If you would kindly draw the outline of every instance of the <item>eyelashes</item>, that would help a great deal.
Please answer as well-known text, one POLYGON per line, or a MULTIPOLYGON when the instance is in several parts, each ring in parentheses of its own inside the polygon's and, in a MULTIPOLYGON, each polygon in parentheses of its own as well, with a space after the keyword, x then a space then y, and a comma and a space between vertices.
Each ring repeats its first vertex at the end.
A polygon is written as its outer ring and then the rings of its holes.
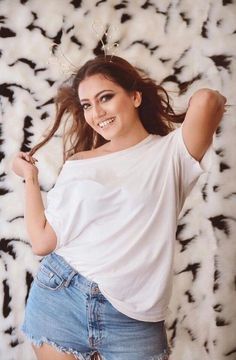
POLYGON ((104 98, 106 99, 106 101, 111 99, 112 97, 113 99, 114 94, 105 94, 107 95, 103 95, 101 98, 101 99, 104 98))
MULTIPOLYGON (((102 95, 99 100, 99 102, 103 103, 108 101, 114 97, 114 94, 104 94, 106 95, 102 95)), ((81 106, 84 111, 88 110, 91 105, 88 103, 83 103, 85 104, 81 104, 81 106)))
POLYGON ((84 111, 88 109, 89 108, 89 104, 85 103, 86 104, 82 104, 82 108, 84 111))

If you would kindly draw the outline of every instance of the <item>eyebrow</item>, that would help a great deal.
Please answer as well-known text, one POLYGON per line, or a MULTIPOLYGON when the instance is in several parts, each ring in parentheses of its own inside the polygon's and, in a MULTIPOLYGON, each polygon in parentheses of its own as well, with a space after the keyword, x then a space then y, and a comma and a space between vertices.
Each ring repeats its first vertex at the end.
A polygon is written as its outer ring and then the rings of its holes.
MULTIPOLYGON (((111 90, 106 89, 108 90, 103 90, 97 93, 94 97, 95 98, 96 98, 102 93, 108 91, 113 91, 111 90)), ((85 101, 89 101, 89 99, 83 98, 85 99, 81 99, 80 102, 85 101)))

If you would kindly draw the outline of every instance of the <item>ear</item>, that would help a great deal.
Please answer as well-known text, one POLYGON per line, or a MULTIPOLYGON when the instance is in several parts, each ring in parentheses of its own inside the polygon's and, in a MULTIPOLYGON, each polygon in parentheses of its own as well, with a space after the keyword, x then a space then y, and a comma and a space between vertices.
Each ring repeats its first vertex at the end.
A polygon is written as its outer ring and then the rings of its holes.
POLYGON ((142 101, 142 93, 139 91, 134 91, 133 96, 133 101, 134 105, 136 108, 139 107, 142 101))

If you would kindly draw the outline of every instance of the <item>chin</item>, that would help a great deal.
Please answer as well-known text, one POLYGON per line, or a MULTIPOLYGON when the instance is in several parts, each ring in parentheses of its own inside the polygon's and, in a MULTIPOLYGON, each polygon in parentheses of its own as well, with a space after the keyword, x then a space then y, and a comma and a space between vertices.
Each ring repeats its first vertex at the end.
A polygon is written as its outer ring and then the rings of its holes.
POLYGON ((105 131, 103 132, 99 132, 99 136, 100 134, 105 140, 109 141, 117 137, 118 133, 117 135, 117 132, 112 133, 112 132, 107 131, 107 132, 105 131))
POLYGON ((105 140, 110 141, 111 141, 113 137, 109 136, 105 136, 101 134, 100 134, 105 140))

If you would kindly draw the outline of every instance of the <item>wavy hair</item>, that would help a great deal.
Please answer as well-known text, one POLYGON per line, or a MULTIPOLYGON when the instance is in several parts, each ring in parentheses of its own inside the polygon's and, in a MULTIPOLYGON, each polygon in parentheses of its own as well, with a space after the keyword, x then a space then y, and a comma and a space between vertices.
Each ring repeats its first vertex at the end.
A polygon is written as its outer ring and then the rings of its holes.
POLYGON ((82 151, 94 149, 104 144, 108 141, 95 131, 85 120, 83 110, 78 98, 78 89, 81 81, 90 76, 97 74, 101 74, 110 80, 121 86, 126 92, 138 91, 142 93, 142 100, 141 104, 137 109, 139 117, 144 127, 148 133, 157 134, 163 136, 167 134, 175 128, 173 123, 182 123, 187 112, 176 114, 170 104, 170 99, 168 93, 162 86, 157 84, 154 80, 147 76, 143 70, 133 66, 127 61, 121 57, 108 55, 99 55, 92 59, 86 62, 81 68, 59 87, 55 100, 56 110, 56 115, 54 123, 51 129, 44 139, 36 145, 30 150, 29 154, 33 155, 36 151, 50 140, 64 122, 63 139, 63 162, 76 153, 82 151), (68 120, 70 121, 69 127, 65 130, 68 120), (66 149, 68 142, 70 143, 70 149, 66 149))

